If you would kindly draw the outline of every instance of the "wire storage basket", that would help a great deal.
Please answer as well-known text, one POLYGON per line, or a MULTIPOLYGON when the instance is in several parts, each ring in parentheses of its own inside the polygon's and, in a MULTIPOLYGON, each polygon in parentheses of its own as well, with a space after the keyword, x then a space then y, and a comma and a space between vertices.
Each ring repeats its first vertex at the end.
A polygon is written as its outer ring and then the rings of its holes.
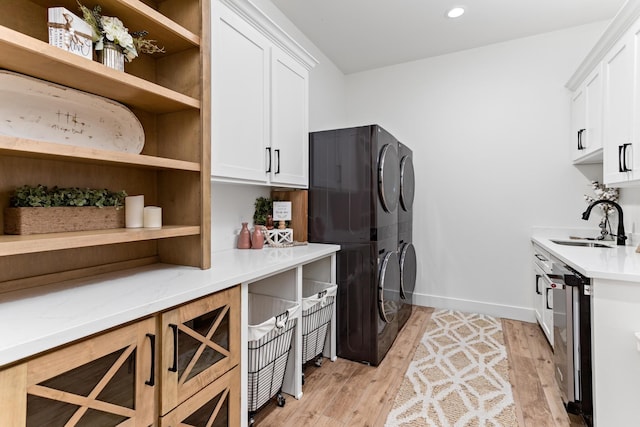
POLYGON ((304 280, 302 292, 303 296, 302 301, 302 363, 304 364, 316 357, 316 366, 320 366, 322 362, 321 355, 323 351, 329 324, 332 318, 335 299, 337 291, 337 285, 335 284, 310 280, 304 280))
POLYGON ((281 392, 293 336, 297 322, 296 316, 300 309, 300 304, 282 299, 250 293, 248 302, 249 306, 248 347, 248 410, 252 419, 254 413, 268 402, 276 394, 279 406, 284 406, 285 400, 281 392))

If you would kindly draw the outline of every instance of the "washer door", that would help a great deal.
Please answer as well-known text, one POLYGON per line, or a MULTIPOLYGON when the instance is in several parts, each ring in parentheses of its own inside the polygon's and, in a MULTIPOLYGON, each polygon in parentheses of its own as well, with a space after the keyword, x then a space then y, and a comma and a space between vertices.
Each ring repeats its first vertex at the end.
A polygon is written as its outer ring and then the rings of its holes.
POLYGON ((415 179, 413 163, 411 156, 404 156, 400 163, 400 204, 404 211, 411 211, 414 199, 415 179))
POLYGON ((397 207, 399 199, 400 171, 399 160, 397 151, 391 144, 385 144, 381 150, 378 161, 378 183, 379 195, 382 206, 386 212, 392 213, 397 207))
POLYGON ((400 281, 401 285, 400 290, 401 298, 411 303, 412 296, 415 288, 417 269, 417 262, 415 249, 413 243, 405 243, 402 247, 400 253, 400 275, 401 279, 400 281))
POLYGON ((396 252, 387 252, 380 266, 378 284, 378 307, 381 319, 386 323, 390 323, 395 319, 398 310, 400 273, 399 261, 396 252))

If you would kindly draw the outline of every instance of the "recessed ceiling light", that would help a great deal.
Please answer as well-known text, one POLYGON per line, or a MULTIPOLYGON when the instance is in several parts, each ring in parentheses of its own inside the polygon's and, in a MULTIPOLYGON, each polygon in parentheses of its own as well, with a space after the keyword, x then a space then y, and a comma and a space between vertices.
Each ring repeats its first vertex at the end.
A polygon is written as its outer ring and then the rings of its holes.
POLYGON ((465 13, 465 9, 462 7, 454 7, 447 12, 446 16, 450 18, 457 18, 461 16, 465 13))

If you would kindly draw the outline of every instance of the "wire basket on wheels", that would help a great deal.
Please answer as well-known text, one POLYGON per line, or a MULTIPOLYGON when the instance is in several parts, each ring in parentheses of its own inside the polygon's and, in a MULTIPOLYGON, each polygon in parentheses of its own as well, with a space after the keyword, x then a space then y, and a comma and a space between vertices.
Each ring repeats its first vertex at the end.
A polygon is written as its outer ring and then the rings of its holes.
POLYGON ((277 298, 249 293, 248 359, 248 407, 250 422, 253 423, 253 415, 272 398, 277 395, 278 406, 284 406, 285 400, 281 391, 294 332, 297 322, 296 315, 300 308, 300 304, 277 298))
POLYGON ((329 324, 332 318, 333 312, 333 307, 337 291, 337 285, 324 282, 309 280, 303 280, 302 317, 302 363, 304 364, 315 358, 316 359, 315 366, 320 366, 322 362, 322 356, 329 324))

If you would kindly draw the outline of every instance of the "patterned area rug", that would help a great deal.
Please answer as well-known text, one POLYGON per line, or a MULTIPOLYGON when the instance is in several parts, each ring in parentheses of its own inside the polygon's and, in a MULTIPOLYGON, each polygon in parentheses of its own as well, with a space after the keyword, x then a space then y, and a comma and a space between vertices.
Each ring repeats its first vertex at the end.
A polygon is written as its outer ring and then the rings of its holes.
POLYGON ((489 316, 437 309, 432 315, 430 322, 406 373, 386 422, 385 427, 409 426, 468 427, 518 426, 514 401, 509 380, 507 355, 500 320, 489 316))

